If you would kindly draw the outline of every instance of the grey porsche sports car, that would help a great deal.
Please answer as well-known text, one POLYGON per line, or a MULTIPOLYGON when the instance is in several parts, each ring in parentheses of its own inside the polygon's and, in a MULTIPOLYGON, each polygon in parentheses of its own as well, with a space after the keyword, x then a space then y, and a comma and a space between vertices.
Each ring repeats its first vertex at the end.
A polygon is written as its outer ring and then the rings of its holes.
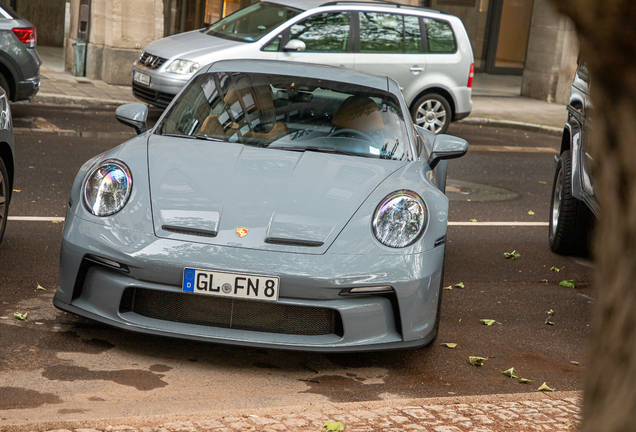
POLYGON ((446 135, 436 135, 414 126, 398 85, 393 79, 334 67, 271 61, 219 61, 199 70, 150 131, 146 126, 147 107, 140 104, 123 105, 117 111, 118 120, 135 128, 140 135, 84 163, 73 184, 63 236, 60 276, 54 303, 60 309, 124 329, 151 334, 224 343, 313 351, 361 351, 423 346, 435 338, 438 328, 449 201, 444 194, 447 159, 463 156, 468 148, 464 140, 446 135))

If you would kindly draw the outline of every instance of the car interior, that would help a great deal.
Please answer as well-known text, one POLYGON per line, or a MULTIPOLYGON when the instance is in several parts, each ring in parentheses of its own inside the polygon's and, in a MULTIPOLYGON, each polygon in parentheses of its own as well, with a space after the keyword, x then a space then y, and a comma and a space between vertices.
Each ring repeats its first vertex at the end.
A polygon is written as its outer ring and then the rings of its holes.
POLYGON ((227 74, 204 74, 193 82, 164 120, 160 130, 162 135, 175 135, 230 142, 282 150, 303 151, 307 150, 340 153, 387 159, 401 159, 405 156, 406 128, 398 102, 390 94, 360 86, 306 78, 243 73, 227 74))

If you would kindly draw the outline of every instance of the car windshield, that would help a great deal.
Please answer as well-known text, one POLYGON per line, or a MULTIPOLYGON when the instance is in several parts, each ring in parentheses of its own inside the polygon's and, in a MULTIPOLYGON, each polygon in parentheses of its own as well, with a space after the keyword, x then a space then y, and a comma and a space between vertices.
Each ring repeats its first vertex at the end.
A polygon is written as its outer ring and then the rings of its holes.
POLYGON ((290 151, 310 151, 397 160, 410 160, 410 150, 404 115, 396 97, 385 91, 353 84, 302 77, 253 73, 218 73, 199 74, 187 87, 171 107, 156 130, 157 134, 228 142, 271 149, 290 151))
POLYGON ((272 3, 263 2, 259 2, 238 11, 224 18, 207 28, 203 33, 228 39, 246 42, 253 42, 260 39, 272 30, 290 19, 303 12, 302 10, 272 3))

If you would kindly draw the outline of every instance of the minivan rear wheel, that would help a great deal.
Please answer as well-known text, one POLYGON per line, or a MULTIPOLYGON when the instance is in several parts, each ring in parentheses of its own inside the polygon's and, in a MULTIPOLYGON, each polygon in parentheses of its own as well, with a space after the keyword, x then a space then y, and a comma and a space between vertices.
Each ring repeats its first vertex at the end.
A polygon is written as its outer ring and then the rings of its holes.
POLYGON ((411 113, 413 120, 417 125, 437 134, 445 133, 452 119, 452 113, 450 105, 444 96, 436 93, 428 93, 420 97, 412 106, 411 113))

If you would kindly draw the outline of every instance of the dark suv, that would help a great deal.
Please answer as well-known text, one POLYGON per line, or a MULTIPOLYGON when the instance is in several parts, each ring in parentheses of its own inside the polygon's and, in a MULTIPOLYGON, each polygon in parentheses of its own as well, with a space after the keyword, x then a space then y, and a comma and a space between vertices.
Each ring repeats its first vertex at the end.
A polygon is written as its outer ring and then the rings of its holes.
POLYGON ((571 89, 570 99, 567 107, 568 117, 563 133, 560 156, 557 160, 557 164, 552 193, 549 238, 550 247, 554 252, 565 255, 588 255, 591 235, 595 219, 599 214, 599 207, 595 198, 593 178, 591 174, 592 159, 589 153, 589 145, 590 113, 592 106, 589 98, 590 78, 586 65, 579 59, 577 71, 571 89))
POLYGON ((41 61, 35 49, 37 42, 36 28, 30 22, 16 14, 16 13, 0 1, 0 85, 8 95, 11 101, 29 100, 39 91, 40 79, 39 73, 41 61))

